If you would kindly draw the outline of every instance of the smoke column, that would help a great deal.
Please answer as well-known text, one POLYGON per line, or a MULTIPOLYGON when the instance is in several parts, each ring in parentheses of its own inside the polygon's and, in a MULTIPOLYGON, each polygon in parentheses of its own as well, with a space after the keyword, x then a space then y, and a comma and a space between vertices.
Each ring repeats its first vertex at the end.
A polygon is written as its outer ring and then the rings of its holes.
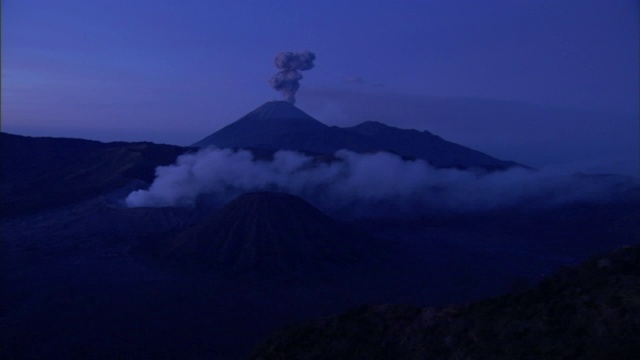
POLYGON ((316 57, 314 53, 308 51, 298 52, 299 53, 287 52, 279 53, 275 58, 275 65, 280 71, 273 76, 269 82, 274 89, 282 92, 285 96, 285 100, 295 105, 295 94, 300 86, 299 82, 304 76, 298 71, 303 71, 308 70, 314 67, 314 61, 316 57))

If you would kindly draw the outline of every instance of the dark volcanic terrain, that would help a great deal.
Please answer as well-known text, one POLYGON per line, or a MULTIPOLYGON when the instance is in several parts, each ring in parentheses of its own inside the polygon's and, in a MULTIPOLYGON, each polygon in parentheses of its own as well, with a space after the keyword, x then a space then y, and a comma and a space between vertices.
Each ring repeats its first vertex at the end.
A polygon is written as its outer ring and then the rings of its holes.
POLYGON ((0 217, 18 216, 66 205, 128 187, 135 188, 153 180, 156 167, 173 163, 178 155, 188 152, 189 148, 149 143, 107 143, 78 139, 25 137, 0 132, 0 153, 2 157, 0 162, 1 198, 0 217))
MULTIPOLYGON (((0 226, 2 238, 1 266, 3 282, 0 356, 4 359, 102 359, 124 358, 147 359, 238 359, 248 356, 255 345, 283 326, 339 313, 366 304, 405 304, 397 307, 367 307, 354 314, 392 320, 396 313, 412 324, 423 309, 453 303, 463 303, 503 294, 524 284, 534 284, 562 267, 576 265, 592 256, 640 242, 640 194, 636 189, 627 192, 625 201, 576 203, 550 208, 515 207, 478 213, 444 213, 405 219, 359 219, 348 223, 316 209, 305 201, 289 195, 268 193, 244 195, 223 207, 163 208, 124 208, 124 198, 132 191, 150 186, 156 166, 172 164, 177 156, 193 149, 147 143, 104 143, 73 139, 33 138, 0 133, 2 189, 0 226)), ((378 124, 362 124, 359 131, 329 128, 345 138, 382 130, 379 140, 396 132, 378 124)), ((464 325, 454 340, 475 346, 463 329, 484 329, 464 325)), ((597 275, 593 284, 581 277, 588 295, 599 288, 597 275)), ((268 158, 274 149, 255 147, 255 156, 268 158)), ((342 327, 340 317, 329 321, 331 330, 342 327)), ((402 143, 411 148, 411 141, 401 129, 402 143)), ((603 297, 616 289, 603 286, 603 297)), ((322 339, 331 348, 331 333, 322 339)), ((288 344, 286 338, 278 337, 275 343, 288 344)), ((332 154, 318 154, 320 163, 332 154)), ((479 302, 495 307, 501 302, 479 302)), ((479 314, 495 314, 483 309, 479 314)))
POLYGON ((207 271, 220 271, 228 273, 251 273, 258 274, 284 272, 289 273, 299 272, 302 276, 324 271, 336 272, 343 265, 353 265, 377 258, 380 247, 375 240, 332 219, 299 197, 283 193, 262 192, 243 194, 197 224, 166 239, 152 239, 139 250, 160 264, 184 270, 207 271))
POLYGON ((451 305, 437 308, 405 305, 387 305, 363 306, 340 315, 318 320, 284 330, 265 343, 252 358, 257 359, 516 359, 630 359, 640 356, 640 247, 624 248, 608 255, 591 260, 576 268, 562 270, 532 288, 516 291, 500 297, 463 305, 451 305))

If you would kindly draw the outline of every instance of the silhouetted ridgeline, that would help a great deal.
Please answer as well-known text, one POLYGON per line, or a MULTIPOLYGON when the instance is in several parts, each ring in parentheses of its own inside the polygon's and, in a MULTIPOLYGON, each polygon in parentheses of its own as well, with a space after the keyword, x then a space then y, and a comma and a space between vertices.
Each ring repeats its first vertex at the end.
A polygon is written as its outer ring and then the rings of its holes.
POLYGON ((57 207, 71 204, 119 189, 135 181, 149 183, 153 180, 156 167, 173 163, 177 156, 186 152, 188 148, 144 142, 136 143, 116 142, 108 143, 79 139, 31 137, 0 133, 1 207, 0 217, 18 216, 57 207))
POLYGON ((593 259, 576 268, 562 270, 533 288, 466 305, 457 305, 438 308, 397 305, 363 306, 340 315, 290 327, 282 331, 263 344, 253 355, 253 359, 509 359, 635 359, 640 357, 640 246, 623 248, 608 255, 593 259))
POLYGON ((475 150, 445 140, 429 132, 397 128, 375 122, 365 122, 354 127, 342 128, 335 126, 330 127, 315 119, 287 101, 272 101, 266 103, 229 125, 197 142, 193 146, 204 147, 213 145, 219 147, 294 150, 322 154, 328 154, 344 149, 362 153, 367 152, 386 151, 410 158, 422 159, 439 168, 482 168, 491 170, 502 169, 521 165, 514 162, 500 160, 475 150))

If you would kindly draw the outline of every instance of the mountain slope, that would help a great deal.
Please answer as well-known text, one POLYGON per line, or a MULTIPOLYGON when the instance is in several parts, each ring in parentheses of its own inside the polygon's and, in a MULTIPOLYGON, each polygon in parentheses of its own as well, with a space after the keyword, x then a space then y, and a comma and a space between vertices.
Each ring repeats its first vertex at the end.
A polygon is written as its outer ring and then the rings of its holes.
POLYGON ((371 247, 371 243, 361 235, 336 222, 299 197, 283 193, 271 193, 265 192, 243 194, 197 225, 163 242, 153 242, 145 251, 161 263, 174 267, 200 271, 219 270, 226 272, 277 271, 299 271, 320 270, 342 264, 357 262, 366 252, 366 247, 371 247))
POLYGON ((422 132, 414 130, 401 129, 374 122, 366 122, 351 128, 329 127, 314 119, 288 102, 272 101, 265 104, 233 123, 194 144, 194 146, 203 147, 212 145, 220 147, 265 149, 276 150, 294 150, 317 154, 330 154, 342 149, 363 153, 367 152, 388 151, 405 157, 423 159, 437 167, 482 168, 490 170, 502 169, 520 165, 513 162, 500 160, 475 150, 449 142, 426 131, 422 132))
POLYGON ((0 147, 2 182, 1 180, 2 210, 0 217, 18 216, 73 203, 116 190, 134 181, 152 182, 156 166, 172 164, 178 155, 186 152, 189 148, 149 143, 107 143, 78 139, 54 138, 36 138, 0 133, 0 147))
POLYGON ((470 304, 437 308, 396 305, 364 306, 341 315, 315 321, 284 330, 259 348, 252 358, 265 360, 302 358, 309 359, 509 359, 631 359, 640 357, 640 246, 622 248, 607 256, 592 260, 575 269, 561 271, 534 288, 470 304))
POLYGON ((344 129, 376 140, 375 141, 381 149, 389 149, 402 156, 424 159, 437 167, 456 167, 460 168, 479 167, 491 169, 500 169, 518 165, 517 163, 499 160, 483 153, 445 140, 427 131, 421 131, 395 128, 378 122, 369 121, 350 128, 344 129))
POLYGON ((293 133, 318 131, 328 127, 323 124, 290 103, 285 101, 272 101, 264 104, 233 123, 195 143, 193 146, 204 147, 213 145, 219 147, 240 147, 273 148, 272 145, 282 136, 293 133))

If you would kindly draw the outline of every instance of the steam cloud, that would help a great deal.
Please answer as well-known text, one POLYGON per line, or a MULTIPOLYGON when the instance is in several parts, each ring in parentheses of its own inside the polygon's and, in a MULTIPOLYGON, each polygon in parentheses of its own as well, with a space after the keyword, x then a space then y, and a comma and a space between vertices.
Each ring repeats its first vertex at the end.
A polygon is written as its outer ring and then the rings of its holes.
POLYGON ((131 193, 125 201, 129 207, 195 206, 202 198, 214 199, 220 205, 242 193, 253 191, 282 191, 300 196, 333 215, 351 217, 396 215, 401 216, 447 211, 466 211, 485 210, 519 204, 547 205, 559 205, 582 200, 606 200, 619 195, 628 187, 618 179, 577 176, 549 171, 535 171, 522 168, 513 168, 504 172, 482 173, 452 169, 436 169, 423 160, 406 161, 391 153, 360 154, 340 149, 335 155, 336 161, 323 162, 297 152, 279 150, 270 161, 256 160, 249 151, 207 148, 198 152, 180 156, 175 164, 157 168, 155 180, 148 190, 139 190, 131 193))
POLYGON ((287 52, 279 53, 275 59, 275 65, 280 71, 273 76, 269 82, 274 89, 280 91, 285 95, 285 99, 295 105, 295 94, 300 86, 299 82, 304 76, 298 71, 303 71, 308 70, 314 67, 314 61, 316 57, 314 53, 308 51, 298 52, 299 53, 287 52))

